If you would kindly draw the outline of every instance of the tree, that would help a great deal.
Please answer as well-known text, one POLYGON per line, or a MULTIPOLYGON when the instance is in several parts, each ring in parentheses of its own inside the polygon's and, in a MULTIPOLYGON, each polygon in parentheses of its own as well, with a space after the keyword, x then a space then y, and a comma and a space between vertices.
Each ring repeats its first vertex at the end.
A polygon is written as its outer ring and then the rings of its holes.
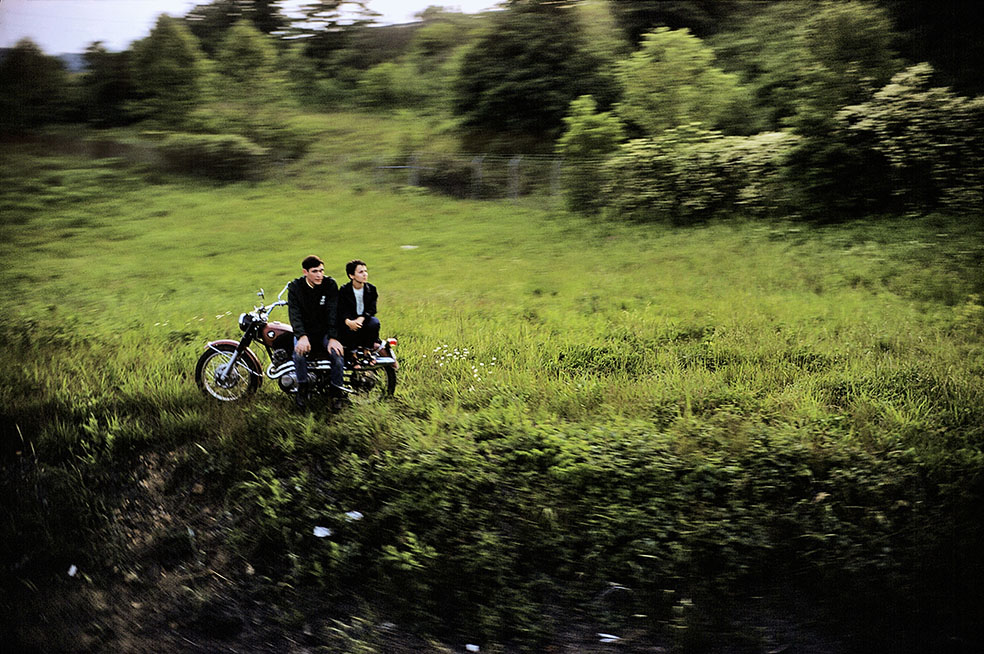
POLYGON ((807 0, 787 0, 783 2, 756 4, 727 30, 718 33, 706 42, 715 52, 717 60, 724 70, 738 74, 743 84, 748 88, 765 129, 779 129, 799 111, 808 68, 798 36, 803 26, 815 10, 815 4, 807 0))
POLYGON ((84 109, 84 113, 88 121, 96 126, 107 127, 126 124, 133 119, 126 107, 138 98, 131 71, 131 51, 115 53, 107 51, 101 42, 94 42, 85 52, 86 71, 81 79, 84 109))
POLYGON ((208 72, 206 60, 195 38, 180 20, 162 14, 148 36, 134 44, 133 51, 134 80, 143 97, 139 104, 144 114, 167 126, 174 127, 180 126, 190 112, 203 101, 206 79, 208 72))
POLYGON ((633 43, 639 42, 645 34, 659 27, 667 27, 671 29, 687 29, 700 38, 705 38, 721 30, 733 13, 740 9, 743 3, 738 0, 616 0, 612 3, 616 20, 633 43))
POLYGON ((605 158, 618 149, 619 145, 624 138, 624 127, 615 115, 609 112, 598 113, 597 104, 591 96, 584 96, 572 102, 568 116, 564 118, 567 129, 557 143, 557 152, 564 157, 564 176, 563 182, 568 206, 571 210, 593 213, 601 207, 602 169, 605 158))
POLYGON ((204 51, 210 56, 214 56, 229 29, 238 22, 246 20, 263 34, 271 34, 287 30, 290 25, 290 20, 282 14, 279 0, 215 0, 211 3, 196 6, 183 18, 190 30, 199 40, 204 51))
MULTIPOLYGON (((423 26, 415 28, 402 56, 373 66, 360 78, 358 93, 360 102, 383 105, 412 105, 419 109, 428 109, 446 112, 451 104, 452 90, 463 52, 476 37, 476 22, 473 17, 454 12, 435 11, 432 7, 419 14, 425 18, 423 26)), ((366 30, 376 32, 384 30, 366 30)))
POLYGON ((335 53, 347 45, 347 38, 353 30, 372 22, 378 14, 367 7, 368 1, 354 0, 317 0, 304 5, 299 9, 304 17, 293 22, 289 30, 291 37, 304 39, 305 55, 322 61, 327 60, 335 53))
POLYGON ((63 65, 57 58, 45 55, 31 39, 21 39, 0 61, 0 131, 17 131, 61 120, 65 115, 69 106, 70 88, 69 76, 63 65))
POLYGON ((562 127, 562 121, 571 101, 582 95, 594 95, 602 105, 610 105, 615 93, 614 81, 600 73, 601 61, 586 47, 579 22, 572 9, 548 2, 516 3, 494 17, 492 28, 474 44, 464 57, 455 87, 454 111, 474 136, 481 134, 510 137, 524 137, 542 141, 554 139, 562 127))
POLYGON ((581 24, 584 31, 586 44, 597 57, 604 62, 613 64, 617 61, 628 56, 634 48, 634 42, 627 39, 624 32, 615 19, 614 14, 614 7, 616 3, 612 0, 583 0, 577 7, 581 24))
POLYGON ((819 11, 815 11, 802 28, 799 38, 805 58, 807 100, 815 110, 832 114, 842 107, 865 101, 877 89, 884 85, 902 66, 893 53, 892 44, 897 38, 886 12, 874 5, 864 2, 825 2, 819 11))
POLYGON ((909 61, 925 61, 931 65, 938 82, 952 87, 958 92, 971 95, 984 93, 984 78, 979 74, 984 65, 984 41, 979 33, 983 7, 978 3, 961 0, 937 0, 933 2, 925 2, 918 0, 877 0, 878 5, 885 8, 900 36, 898 47, 901 54, 909 61))
POLYGON ((422 70, 429 71, 448 59, 452 52, 468 42, 471 37, 471 31, 453 20, 443 20, 436 18, 431 14, 431 18, 423 26, 416 30, 410 45, 410 56, 422 70))
POLYGON ((640 48, 618 66, 618 76, 623 88, 623 100, 616 109, 623 120, 634 125, 647 135, 654 135, 671 128, 691 123, 702 123, 705 127, 726 129, 732 132, 748 132, 755 131, 735 120, 735 116, 748 116, 751 101, 749 94, 738 82, 737 76, 724 72, 715 66, 713 52, 687 30, 660 28, 645 36, 640 48))
POLYGON ((808 122, 831 116, 843 106, 864 101, 900 68, 892 49, 896 37, 886 13, 869 2, 831 2, 819 3, 803 0, 787 0, 783 2, 755 5, 730 30, 715 35, 709 42, 724 67, 741 75, 768 127, 773 129, 794 124, 801 119, 808 122))
POLYGON ((313 137, 306 130, 296 125, 287 92, 288 86, 285 74, 281 72, 277 52, 270 38, 262 33, 249 20, 241 20, 228 30, 216 54, 215 67, 215 99, 192 110, 185 122, 185 128, 191 131, 220 135, 236 135, 244 137, 266 149, 273 157, 294 158, 305 152, 313 137))
POLYGON ((278 69, 277 52, 267 36, 262 33, 248 20, 241 20, 228 30, 216 54, 216 67, 224 100, 233 100, 252 105, 265 105, 283 102, 286 85, 283 76, 278 69))

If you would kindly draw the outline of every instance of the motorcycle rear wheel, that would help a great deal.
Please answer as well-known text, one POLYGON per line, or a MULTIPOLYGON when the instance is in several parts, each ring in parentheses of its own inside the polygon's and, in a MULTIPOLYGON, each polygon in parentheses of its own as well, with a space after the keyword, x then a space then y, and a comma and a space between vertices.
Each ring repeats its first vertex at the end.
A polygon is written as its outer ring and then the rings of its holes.
POLYGON ((231 359, 236 347, 229 345, 217 345, 203 353, 196 366, 196 383, 203 392, 219 401, 237 401, 246 399, 256 392, 259 386, 261 371, 257 370, 252 360, 244 355, 237 360, 235 371, 224 381, 220 381, 219 376, 225 366, 231 359))
POLYGON ((355 392, 350 396, 351 401, 358 403, 369 403, 392 397, 395 392, 397 381, 396 370, 390 366, 366 370, 355 370, 351 372, 348 381, 355 392))

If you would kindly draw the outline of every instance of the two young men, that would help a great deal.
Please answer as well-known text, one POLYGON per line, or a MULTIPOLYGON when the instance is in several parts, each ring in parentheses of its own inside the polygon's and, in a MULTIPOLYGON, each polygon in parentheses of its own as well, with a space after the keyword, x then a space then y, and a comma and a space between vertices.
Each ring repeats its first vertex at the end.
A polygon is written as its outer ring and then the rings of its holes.
POLYGON ((288 305, 289 319, 294 333, 295 345, 293 356, 299 387, 294 399, 300 409, 305 407, 309 389, 306 355, 314 348, 326 350, 331 363, 330 389, 337 398, 352 391, 344 386, 343 371, 344 347, 374 347, 378 339, 380 323, 375 316, 378 294, 374 286, 367 283, 368 271, 365 262, 358 260, 350 261, 345 268, 351 281, 339 289, 334 279, 325 275, 323 260, 311 254, 302 261, 303 274, 288 284, 288 305))

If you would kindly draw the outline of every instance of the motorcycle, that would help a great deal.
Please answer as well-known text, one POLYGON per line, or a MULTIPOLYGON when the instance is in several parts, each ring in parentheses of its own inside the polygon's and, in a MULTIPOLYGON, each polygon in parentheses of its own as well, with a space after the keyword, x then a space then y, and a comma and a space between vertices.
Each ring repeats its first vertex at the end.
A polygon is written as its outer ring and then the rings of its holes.
MULTIPOLYGON (((243 335, 239 340, 225 339, 208 342, 197 363, 195 373, 196 383, 205 394, 217 400, 229 402, 247 399, 259 389, 264 376, 276 381, 280 389, 289 395, 297 394, 299 386, 293 359, 294 338, 291 326, 278 321, 270 321, 270 314, 275 308, 286 305, 288 301, 280 299, 288 289, 286 285, 271 305, 254 306, 253 311, 241 314, 238 323, 243 335), (254 343, 262 343, 270 362, 264 372, 259 358, 250 347, 254 343)), ((364 349, 346 353, 343 375, 346 385, 353 391, 349 397, 354 403, 372 401, 393 395, 396 386, 398 363, 393 349, 397 344, 397 338, 386 338, 375 352, 364 349)), ((319 394, 329 397, 331 363, 326 357, 309 354, 308 369, 308 388, 312 395, 319 394)), ((266 300, 261 288, 257 294, 261 301, 266 300)))

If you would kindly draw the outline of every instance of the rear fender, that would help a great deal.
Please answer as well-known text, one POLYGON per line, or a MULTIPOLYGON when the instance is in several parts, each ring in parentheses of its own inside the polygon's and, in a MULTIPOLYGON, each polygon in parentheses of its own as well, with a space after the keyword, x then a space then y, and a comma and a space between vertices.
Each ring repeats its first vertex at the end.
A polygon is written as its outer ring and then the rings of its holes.
MULTIPOLYGON (((262 373, 263 369, 257 356, 251 349, 247 347, 243 351, 242 355, 249 359, 253 365, 253 368, 257 373, 258 384, 262 384, 263 377, 262 373)), ((229 339, 222 339, 206 343, 206 350, 217 349, 224 349, 227 345, 234 350, 239 347, 240 341, 229 339)))

